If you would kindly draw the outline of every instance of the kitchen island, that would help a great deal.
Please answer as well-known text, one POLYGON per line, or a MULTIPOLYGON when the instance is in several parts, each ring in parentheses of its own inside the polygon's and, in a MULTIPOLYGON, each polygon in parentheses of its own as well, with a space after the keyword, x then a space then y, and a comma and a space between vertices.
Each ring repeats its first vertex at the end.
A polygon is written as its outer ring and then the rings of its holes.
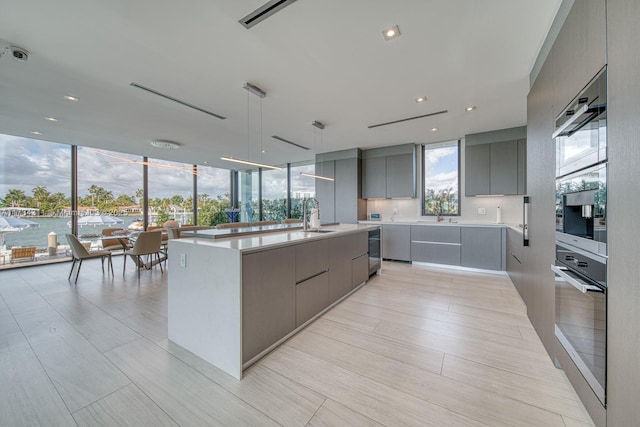
POLYGON ((364 284, 369 277, 368 260, 368 232, 380 225, 357 224, 341 224, 314 231, 293 230, 221 239, 190 237, 170 241, 168 300, 168 338, 174 342, 240 380, 243 370, 364 284))

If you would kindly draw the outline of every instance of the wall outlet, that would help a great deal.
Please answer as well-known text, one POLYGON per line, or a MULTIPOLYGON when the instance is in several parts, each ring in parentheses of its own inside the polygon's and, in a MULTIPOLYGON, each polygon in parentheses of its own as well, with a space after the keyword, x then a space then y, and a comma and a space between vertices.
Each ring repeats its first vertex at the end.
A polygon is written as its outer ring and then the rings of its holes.
POLYGON ((477 211, 478 215, 486 215, 486 208, 479 208, 481 207, 477 208, 477 211))
POLYGON ((181 253, 180 256, 180 265, 182 268, 186 268, 186 255, 185 253, 181 253))

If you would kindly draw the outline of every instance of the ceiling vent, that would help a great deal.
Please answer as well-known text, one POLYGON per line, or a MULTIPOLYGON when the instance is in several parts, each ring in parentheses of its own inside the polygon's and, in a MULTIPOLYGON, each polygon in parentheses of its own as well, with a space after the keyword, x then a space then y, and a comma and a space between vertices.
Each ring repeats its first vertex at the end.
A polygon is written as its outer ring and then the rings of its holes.
POLYGON ((287 6, 295 2, 297 0, 271 0, 259 8, 249 14, 243 18, 239 21, 244 27, 248 29, 252 27, 267 18, 278 12, 287 6))
POLYGON ((448 113, 448 110, 443 110, 438 112, 417 116, 411 117, 383 123, 376 124, 368 126, 369 129, 403 122, 422 118, 430 117, 442 114, 444 114, 448 113))
POLYGON ((223 120, 227 118, 217 114, 196 106, 192 104, 162 93, 155 90, 138 84, 134 82, 130 82, 130 86, 134 87, 155 95, 159 96, 163 98, 177 103, 187 107, 201 112, 223 120))
POLYGON ((304 146, 300 145, 288 140, 276 135, 272 136, 272 138, 273 138, 280 141, 305 150, 309 150, 309 148, 304 146))

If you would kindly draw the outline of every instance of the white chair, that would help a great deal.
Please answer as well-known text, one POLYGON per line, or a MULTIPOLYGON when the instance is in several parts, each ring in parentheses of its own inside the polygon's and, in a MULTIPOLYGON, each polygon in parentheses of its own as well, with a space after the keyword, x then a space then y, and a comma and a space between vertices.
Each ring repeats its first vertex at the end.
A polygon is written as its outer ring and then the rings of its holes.
POLYGON ((100 257, 102 262, 102 270, 104 274, 104 259, 108 257, 108 269, 110 266, 112 275, 113 277, 113 270, 111 252, 107 250, 102 250, 89 252, 77 238, 77 237, 71 234, 66 234, 66 238, 70 246, 72 254, 72 264, 68 279, 69 281, 70 279, 77 261, 79 261, 76 277, 74 283, 77 283, 77 281, 83 260, 100 257))
POLYGON ((133 246, 133 248, 124 252, 123 276, 125 272, 127 255, 131 256, 136 262, 138 273, 138 279, 140 276, 140 271, 142 268, 151 269, 155 263, 159 265, 162 273, 163 273, 162 262, 160 255, 162 248, 162 233, 159 231, 153 231, 149 232, 140 232, 133 246), (148 263, 144 263, 142 257, 146 255, 150 258, 148 263), (156 255, 156 262, 153 261, 153 255, 156 255))

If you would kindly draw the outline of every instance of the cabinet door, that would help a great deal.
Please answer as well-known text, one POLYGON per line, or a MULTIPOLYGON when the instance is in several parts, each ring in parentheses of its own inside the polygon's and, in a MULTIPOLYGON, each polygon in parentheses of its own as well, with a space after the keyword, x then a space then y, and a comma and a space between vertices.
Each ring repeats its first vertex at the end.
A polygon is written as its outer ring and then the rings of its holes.
POLYGON ((388 225, 386 224, 382 226, 382 257, 385 259, 404 261, 411 261, 411 227, 408 225, 388 225))
POLYGON ((460 265, 460 259, 461 255, 459 243, 444 243, 422 242, 417 242, 413 241, 411 245, 411 251, 412 261, 417 262, 424 262, 451 265, 460 265))
POLYGON ((306 243, 294 246, 295 250, 295 279, 296 283, 307 279, 329 269, 329 240, 325 239, 306 243))
POLYGON ((295 312, 296 314, 296 327, 301 325, 330 305, 329 296, 329 273, 326 272, 322 274, 297 284, 295 288, 296 292, 295 312))
POLYGON ((517 194, 526 194, 526 139, 521 139, 517 141, 518 149, 517 170, 518 172, 518 185, 517 194))
POLYGON ((460 226, 438 225, 411 225, 411 240, 414 241, 433 242, 446 243, 461 243, 460 230, 460 226))
MULTIPOLYGON (((344 223, 356 223, 359 219, 358 214, 359 184, 359 164, 360 160, 356 158, 351 158, 347 159, 335 160, 335 182, 333 183, 335 187, 335 222, 344 223)), ((321 203, 321 216, 323 207, 321 203)))
POLYGON ((386 198, 401 197, 416 197, 415 190, 415 179, 414 154, 402 154, 400 155, 394 155, 386 157, 386 198))
POLYGON ((340 236, 329 239, 329 256, 330 262, 329 279, 329 298, 331 304, 352 290, 352 266, 351 261, 353 257, 350 242, 350 236, 340 236))
POLYGON ((362 160, 363 169, 362 198, 385 198, 387 193, 386 186, 387 173, 386 170, 386 157, 380 157, 376 158, 371 158, 362 160))
POLYGON ((486 195, 490 194, 491 145, 492 144, 482 144, 478 145, 473 145, 465 147, 465 196, 486 195))
MULTIPOLYGON (((315 179, 316 193, 316 197, 320 204, 320 217, 321 223, 331 223, 335 222, 335 190, 334 186, 335 182, 319 179, 315 179)), ((335 176, 335 161, 325 161, 323 162, 317 162, 315 173, 322 176, 334 178, 335 176)))
POLYGON ((244 255, 242 261, 242 342, 243 364, 295 329, 296 325, 296 290, 294 270, 291 266, 295 260, 295 252, 294 247, 288 247, 244 255))
POLYGON ((490 194, 497 195, 510 195, 517 194, 518 190, 518 145, 517 141, 504 141, 490 144, 490 152, 491 156, 490 161, 490 194))
POLYGON ((351 261, 352 265, 352 274, 351 287, 352 289, 358 286, 364 282, 368 280, 369 275, 368 274, 369 270, 368 269, 369 265, 368 262, 369 258, 367 253, 365 253, 356 258, 351 261))
POLYGON ((462 247, 461 262, 462 266, 467 267, 492 270, 503 270, 503 264, 502 236, 503 232, 503 228, 481 227, 462 227, 461 232, 461 239, 462 247))

